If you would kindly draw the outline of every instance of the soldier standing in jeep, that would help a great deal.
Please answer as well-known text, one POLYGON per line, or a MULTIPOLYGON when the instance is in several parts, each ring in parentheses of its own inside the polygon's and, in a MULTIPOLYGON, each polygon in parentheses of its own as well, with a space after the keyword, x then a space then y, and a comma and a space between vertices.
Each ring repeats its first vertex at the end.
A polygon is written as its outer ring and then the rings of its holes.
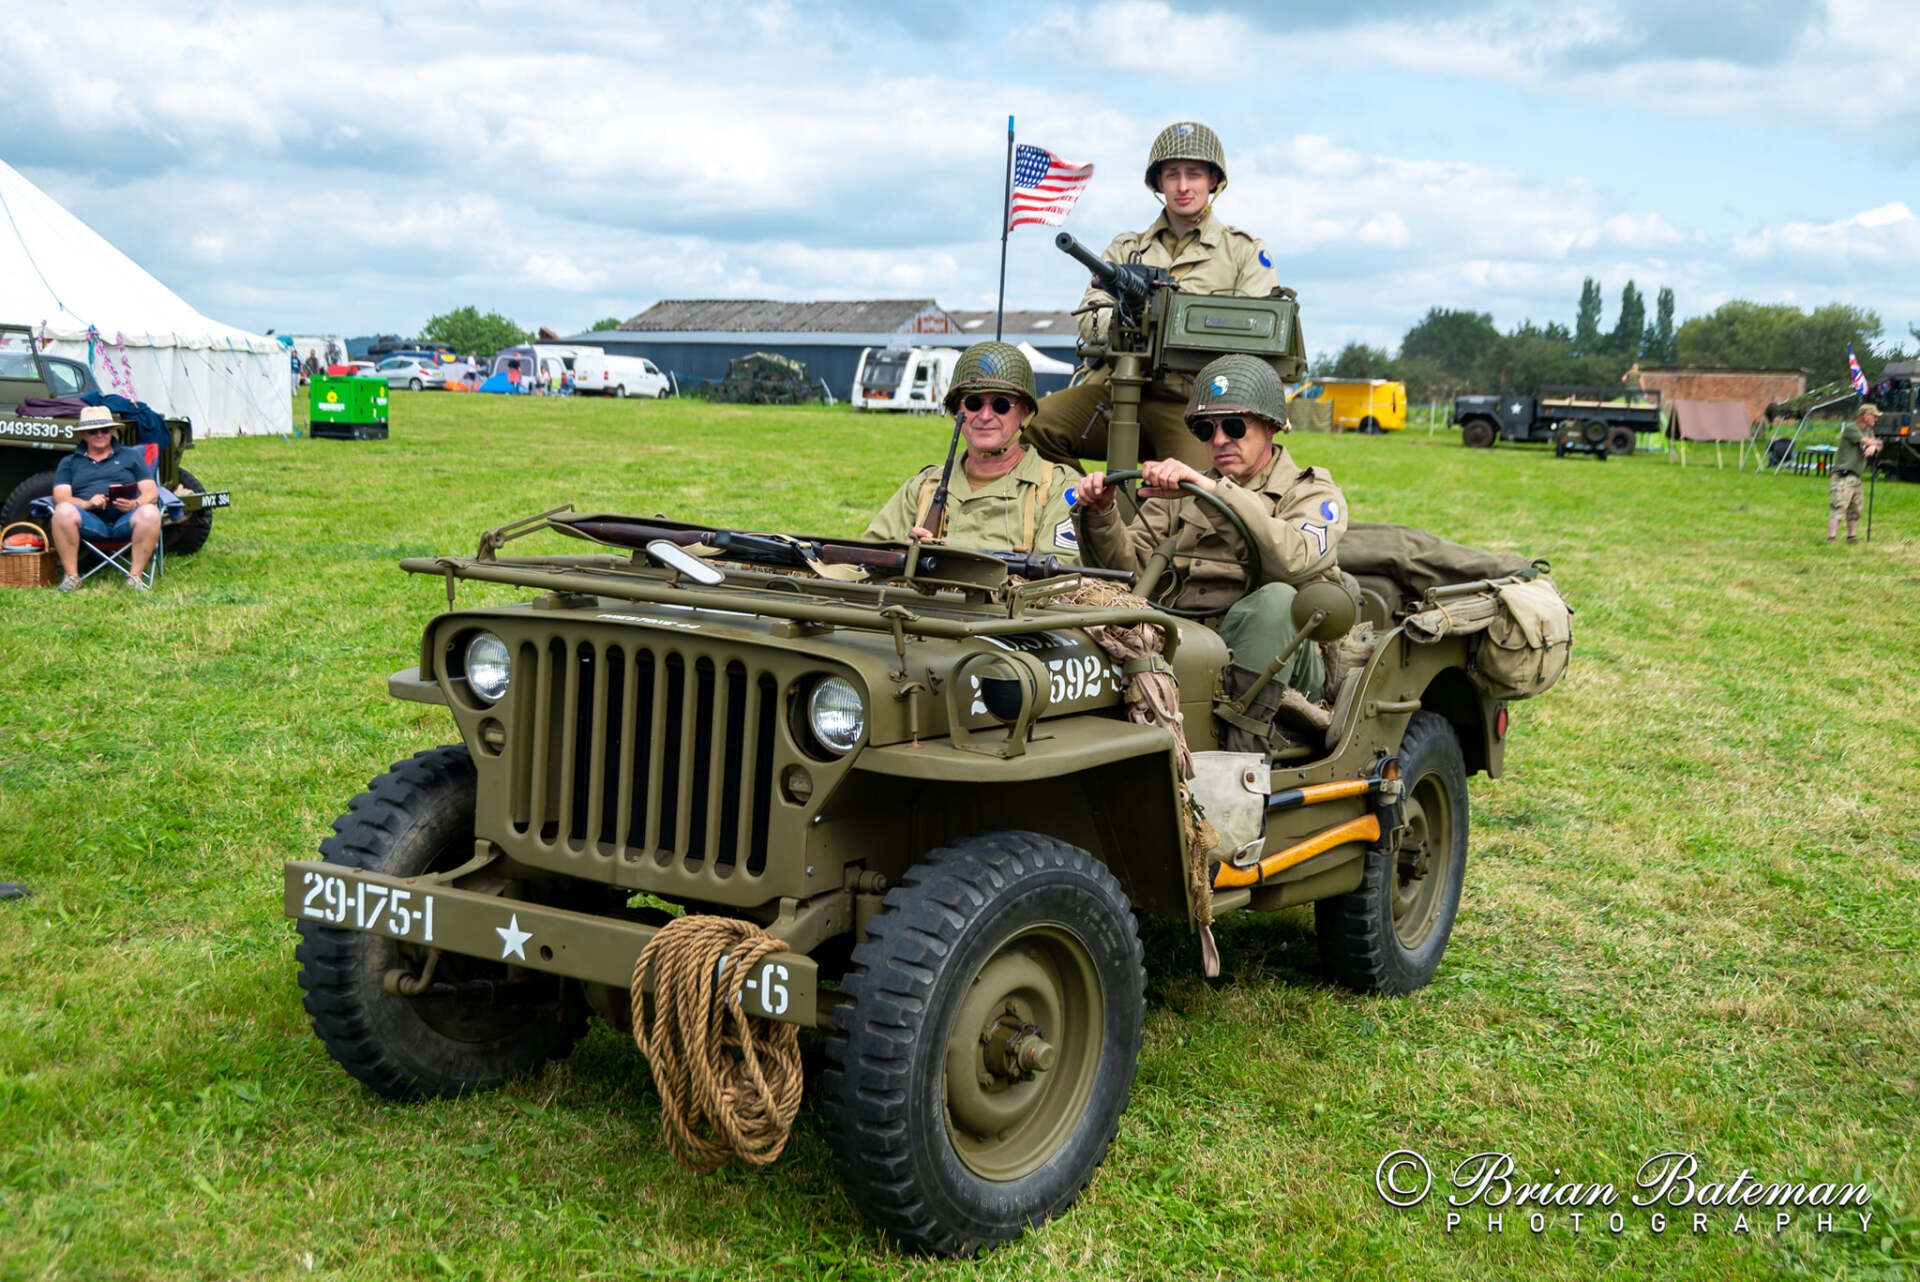
MULTIPOLYGON (((1120 234, 1100 255, 1107 262, 1168 270, 1184 292, 1267 298, 1279 283, 1271 259, 1259 238, 1221 222, 1213 213, 1213 202, 1228 186, 1224 150, 1215 132, 1198 122, 1178 122, 1161 131, 1151 148, 1145 173, 1146 186, 1164 202, 1163 212, 1145 232, 1120 234)), ((1108 455, 1107 421, 1111 403, 1109 369, 1103 366, 1078 385, 1048 395, 1026 430, 1027 439, 1044 457, 1065 463, 1108 455)), ((1187 436, 1180 412, 1190 387, 1183 376, 1169 371, 1146 387, 1138 412, 1148 455, 1182 459, 1199 471, 1209 465, 1208 453, 1187 436)), ((1095 283, 1085 292, 1079 310, 1082 345, 1106 345, 1116 302, 1112 294, 1095 283)))

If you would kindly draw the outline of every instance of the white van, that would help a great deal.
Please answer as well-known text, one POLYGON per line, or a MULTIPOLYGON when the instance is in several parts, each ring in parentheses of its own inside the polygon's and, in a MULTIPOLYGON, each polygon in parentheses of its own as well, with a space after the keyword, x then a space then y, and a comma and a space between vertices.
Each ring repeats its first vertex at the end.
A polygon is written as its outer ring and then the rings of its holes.
POLYGON ((573 366, 576 393, 626 397, 637 396, 665 398, 671 394, 670 380, 647 358, 591 352, 576 357, 573 366))
POLYGON ((922 411, 940 410, 960 354, 959 349, 948 347, 863 348, 849 400, 856 409, 922 411))
POLYGON ((572 369, 579 356, 604 354, 599 347, 543 344, 523 344, 501 350, 493 357, 488 374, 506 372, 511 362, 517 360, 523 377, 530 379, 537 377, 541 386, 562 382, 566 371, 572 369))

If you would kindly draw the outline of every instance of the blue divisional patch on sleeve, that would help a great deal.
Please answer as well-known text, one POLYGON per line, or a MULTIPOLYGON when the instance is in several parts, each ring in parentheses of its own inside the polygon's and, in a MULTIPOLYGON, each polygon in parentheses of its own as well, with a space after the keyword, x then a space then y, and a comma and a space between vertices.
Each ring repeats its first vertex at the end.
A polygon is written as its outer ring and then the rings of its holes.
POLYGON ((1339 518, 1339 507, 1336 501, 1330 500, 1324 500, 1320 508, 1320 513, 1328 522, 1336 522, 1339 518))
POLYGON ((1266 251, 1263 249, 1259 251, 1258 258, 1261 265, 1265 267, 1272 268, 1273 264, 1266 251))

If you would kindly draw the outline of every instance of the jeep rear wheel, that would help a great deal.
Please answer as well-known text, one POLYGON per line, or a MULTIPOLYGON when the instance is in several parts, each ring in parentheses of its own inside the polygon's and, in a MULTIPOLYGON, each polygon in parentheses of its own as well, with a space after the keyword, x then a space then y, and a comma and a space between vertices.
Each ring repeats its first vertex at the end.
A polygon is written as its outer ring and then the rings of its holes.
MULTIPOLYGON (((302 921, 296 955, 305 1008, 325 1048, 347 1071, 383 1096, 399 1099, 454 1095, 496 1087, 567 1053, 586 1029, 586 1007, 571 982, 447 952, 439 953, 426 994, 408 999, 386 991, 389 971, 420 976, 429 951, 417 945, 302 921)), ((466 748, 452 745, 423 752, 396 764, 354 799, 320 849, 327 863, 402 877, 453 869, 472 857, 476 775, 466 748)))
POLYGON ((1137 1070, 1144 1006, 1142 950, 1127 899, 1112 875, 1088 853, 1052 838, 1027 832, 988 832, 965 837, 933 851, 891 891, 852 958, 820 1088, 835 1160, 850 1199, 873 1222, 912 1248, 969 1256, 1064 1212, 1077 1198, 1108 1151, 1137 1070))
POLYGON ((1457 913, 1467 852, 1468 805, 1464 759, 1452 725, 1439 715, 1420 711, 1411 718, 1397 758, 1404 790, 1399 813, 1404 825, 1397 854, 1385 839, 1367 853, 1362 883, 1355 891, 1316 902, 1316 927, 1322 957, 1342 983, 1359 991, 1403 996, 1428 984, 1443 957, 1457 913))
POLYGON ((1605 440, 1605 452, 1610 455, 1629 455, 1635 452, 1637 441, 1635 433, 1628 427, 1620 426, 1610 429, 1605 440))
POLYGON ((1462 431, 1463 444, 1471 448, 1485 448, 1494 445, 1495 431, 1491 423, 1483 419, 1474 419, 1463 424, 1462 431))

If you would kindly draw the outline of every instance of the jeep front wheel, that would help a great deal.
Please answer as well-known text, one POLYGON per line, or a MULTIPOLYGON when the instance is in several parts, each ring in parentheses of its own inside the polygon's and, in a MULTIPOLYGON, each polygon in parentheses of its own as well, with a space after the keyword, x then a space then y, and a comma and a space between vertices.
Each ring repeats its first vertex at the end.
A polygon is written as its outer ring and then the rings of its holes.
POLYGON ((1463 444, 1470 448, 1485 448, 1494 445, 1495 431, 1493 424, 1483 419, 1473 419, 1462 425, 1462 436, 1463 444))
POLYGON ((1315 903, 1317 935, 1322 956, 1340 982, 1358 991, 1404 996, 1429 983, 1446 950, 1458 908, 1467 850, 1468 812, 1464 758, 1452 725, 1436 713, 1418 712, 1411 718, 1397 758, 1404 791, 1399 813, 1403 823, 1397 852, 1384 840, 1367 853, 1362 883, 1356 890, 1315 903))
MULTIPOLYGON (((399 1099, 452 1095, 493 1088, 566 1054, 586 1029, 586 1007, 570 981, 442 951, 434 961, 426 992, 413 998, 389 992, 389 972, 418 978, 428 963, 428 950, 412 943, 302 921, 296 955, 306 1011, 327 1052, 357 1078, 383 1096, 399 1099)), ((476 775, 467 750, 459 745, 425 751, 394 765, 351 802, 319 849, 327 863, 405 878, 455 868, 472 857, 476 775)))
POLYGON ((1113 876, 1087 852, 1040 834, 1002 831, 971 835, 934 850, 888 893, 844 981, 821 1090, 837 1167, 851 1200, 870 1220, 907 1245, 936 1253, 967 1255, 1017 1236, 1071 1207, 1105 1156, 1137 1072, 1144 1009, 1142 950, 1127 899, 1113 876))

